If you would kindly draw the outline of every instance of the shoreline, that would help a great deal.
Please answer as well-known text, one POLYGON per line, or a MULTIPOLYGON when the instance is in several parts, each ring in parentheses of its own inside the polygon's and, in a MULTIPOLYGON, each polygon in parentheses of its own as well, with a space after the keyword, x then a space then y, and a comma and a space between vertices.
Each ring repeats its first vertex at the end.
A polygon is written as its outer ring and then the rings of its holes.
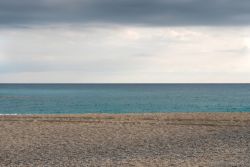
POLYGON ((192 122, 201 121, 218 121, 218 122, 222 121, 231 122, 250 123, 250 112, 183 112, 179 113, 175 112, 170 112, 166 113, 129 113, 121 114, 97 113, 75 114, 12 114, 0 115, 0 121, 9 120, 28 121, 44 121, 48 120, 53 121, 53 120, 64 121, 85 121, 89 119, 92 120, 105 120, 122 121, 126 120, 131 121, 150 121, 148 120, 155 121, 181 121, 194 121, 192 122))

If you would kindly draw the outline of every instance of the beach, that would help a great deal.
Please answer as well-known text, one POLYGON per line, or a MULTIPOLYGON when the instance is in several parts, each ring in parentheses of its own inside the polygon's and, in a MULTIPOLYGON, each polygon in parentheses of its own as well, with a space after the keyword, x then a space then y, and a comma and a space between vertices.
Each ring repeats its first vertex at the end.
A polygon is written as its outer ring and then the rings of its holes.
POLYGON ((0 166, 79 166, 187 166, 216 166, 220 167, 237 166, 248 166, 250 162, 250 113, 157 113, 153 114, 93 114, 71 115, 0 115, 0 166))

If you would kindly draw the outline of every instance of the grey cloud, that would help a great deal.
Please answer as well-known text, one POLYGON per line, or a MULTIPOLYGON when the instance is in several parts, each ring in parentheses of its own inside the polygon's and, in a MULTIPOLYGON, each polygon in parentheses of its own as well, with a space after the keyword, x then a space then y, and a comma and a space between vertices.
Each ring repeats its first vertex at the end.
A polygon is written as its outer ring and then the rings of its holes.
POLYGON ((246 25, 250 24, 250 0, 168 0, 72 0, 68 1, 64 0, 0 0, 0 26, 23 26, 38 25, 61 24, 69 24, 73 23, 82 24, 103 24, 103 23, 123 25, 123 24, 134 25, 165 26, 176 26, 189 25, 193 26, 201 25, 222 26, 231 25, 235 26, 240 25, 246 25))
POLYGON ((242 47, 238 49, 227 49, 217 50, 217 52, 226 53, 230 53, 238 55, 237 56, 241 55, 245 56, 248 52, 248 48, 245 46, 243 47, 242 47))

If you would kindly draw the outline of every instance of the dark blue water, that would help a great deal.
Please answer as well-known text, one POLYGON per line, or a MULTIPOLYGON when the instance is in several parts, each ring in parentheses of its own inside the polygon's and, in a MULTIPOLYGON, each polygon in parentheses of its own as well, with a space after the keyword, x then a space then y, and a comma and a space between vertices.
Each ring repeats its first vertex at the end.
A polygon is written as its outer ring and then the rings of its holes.
POLYGON ((250 84, 0 84, 0 114, 53 114, 76 113, 126 113, 159 112, 246 112, 250 111, 250 84))

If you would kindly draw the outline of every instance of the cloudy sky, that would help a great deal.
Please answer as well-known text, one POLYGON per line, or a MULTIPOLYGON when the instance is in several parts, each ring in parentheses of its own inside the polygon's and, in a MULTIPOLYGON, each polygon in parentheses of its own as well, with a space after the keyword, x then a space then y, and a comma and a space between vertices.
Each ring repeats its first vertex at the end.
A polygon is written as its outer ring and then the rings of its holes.
POLYGON ((0 0, 0 82, 15 82, 24 83, 31 82, 38 83, 51 82, 104 83, 117 82, 127 83, 158 82, 162 83, 205 82, 250 82, 250 0, 244 0, 113 0, 0 0))

